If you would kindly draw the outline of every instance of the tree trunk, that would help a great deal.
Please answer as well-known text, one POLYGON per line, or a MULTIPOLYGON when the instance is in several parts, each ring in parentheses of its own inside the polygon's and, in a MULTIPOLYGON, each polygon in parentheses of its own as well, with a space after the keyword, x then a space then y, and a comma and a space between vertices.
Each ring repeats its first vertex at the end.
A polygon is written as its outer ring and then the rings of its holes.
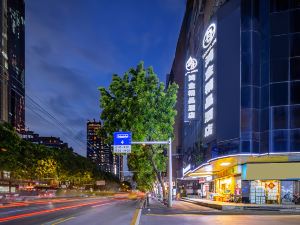
POLYGON ((151 163, 155 173, 158 180, 161 185, 163 193, 163 200, 166 200, 167 199, 166 195, 166 191, 163 179, 161 174, 161 170, 160 172, 157 167, 153 158, 154 152, 152 147, 150 147, 151 149, 152 154, 150 155, 149 156, 151 163))

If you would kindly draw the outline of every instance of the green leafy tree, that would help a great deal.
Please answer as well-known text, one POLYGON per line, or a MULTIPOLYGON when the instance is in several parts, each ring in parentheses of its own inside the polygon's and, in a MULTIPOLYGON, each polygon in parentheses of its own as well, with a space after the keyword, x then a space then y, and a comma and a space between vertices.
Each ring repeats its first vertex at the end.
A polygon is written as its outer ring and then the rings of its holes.
POLYGON ((57 177, 57 162, 52 158, 47 158, 45 159, 41 159, 37 161, 35 171, 36 169, 36 176, 40 179, 56 179, 57 177))
POLYGON ((12 179, 17 180, 21 180, 25 179, 28 180, 43 179, 47 178, 53 181, 65 182, 67 181, 77 185, 81 185, 85 183, 92 183, 97 180, 104 179, 113 185, 117 186, 119 182, 117 178, 109 174, 99 170, 96 165, 86 158, 79 155, 67 149, 62 150, 53 148, 48 148, 42 145, 34 144, 21 139, 10 125, 6 124, 0 124, 0 171, 3 170, 10 171, 12 179))
MULTIPOLYGON (((99 88, 101 96, 100 99, 100 106, 102 110, 101 117, 104 123, 103 129, 100 133, 105 135, 109 144, 112 140, 112 136, 113 132, 121 130, 126 131, 132 131, 134 141, 143 141, 166 140, 173 135, 173 128, 176 112, 175 108, 177 91, 178 87, 175 83, 171 84, 165 89, 164 83, 160 82, 152 67, 145 69, 142 61, 135 69, 131 69, 122 76, 113 75, 112 81, 108 89, 101 87, 99 88)), ((166 171, 166 164, 167 160, 163 153, 163 146, 155 145, 147 146, 134 146, 132 154, 129 157, 129 168, 136 173, 134 177, 139 187, 146 190, 149 190, 156 178, 163 188, 163 195, 166 196, 162 173, 166 171)))

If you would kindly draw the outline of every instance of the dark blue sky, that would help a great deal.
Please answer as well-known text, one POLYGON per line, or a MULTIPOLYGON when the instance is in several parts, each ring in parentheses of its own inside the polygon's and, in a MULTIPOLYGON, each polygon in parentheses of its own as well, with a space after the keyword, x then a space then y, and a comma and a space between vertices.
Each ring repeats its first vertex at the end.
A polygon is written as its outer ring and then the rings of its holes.
POLYGON ((98 86, 108 86, 114 73, 123 74, 128 68, 136 66, 139 61, 143 60, 146 66, 153 66, 161 81, 165 82, 165 76, 170 70, 174 55, 178 36, 185 8, 185 0, 27 0, 26 5, 26 94, 62 123, 55 122, 43 112, 27 98, 26 103, 26 127, 44 136, 58 136, 68 143, 80 154, 86 155, 86 120, 94 118, 98 120, 100 115, 98 86))

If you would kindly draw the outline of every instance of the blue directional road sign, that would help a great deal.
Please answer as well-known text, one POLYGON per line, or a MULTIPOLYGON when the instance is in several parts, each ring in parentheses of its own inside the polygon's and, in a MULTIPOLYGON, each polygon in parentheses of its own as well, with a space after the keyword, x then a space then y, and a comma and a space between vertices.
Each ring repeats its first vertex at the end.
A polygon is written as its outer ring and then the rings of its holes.
POLYGON ((114 142, 113 149, 114 153, 131 153, 131 132, 114 132, 114 142))

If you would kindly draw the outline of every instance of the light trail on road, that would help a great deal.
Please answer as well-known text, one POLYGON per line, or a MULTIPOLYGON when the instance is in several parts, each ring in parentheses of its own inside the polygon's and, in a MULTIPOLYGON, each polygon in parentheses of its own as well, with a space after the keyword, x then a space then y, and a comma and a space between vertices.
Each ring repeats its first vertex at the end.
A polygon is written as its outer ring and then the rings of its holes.
POLYGON ((28 217, 36 216, 38 215, 50 213, 58 211, 70 209, 87 206, 94 205, 96 204, 100 206, 106 204, 111 203, 111 201, 104 201, 102 202, 98 200, 99 201, 88 202, 90 203, 84 203, 73 205, 60 207, 52 209, 43 210, 41 211, 37 211, 29 213, 20 214, 18 215, 1 218, 0 219, 0 223, 9 221, 23 218, 28 217))

